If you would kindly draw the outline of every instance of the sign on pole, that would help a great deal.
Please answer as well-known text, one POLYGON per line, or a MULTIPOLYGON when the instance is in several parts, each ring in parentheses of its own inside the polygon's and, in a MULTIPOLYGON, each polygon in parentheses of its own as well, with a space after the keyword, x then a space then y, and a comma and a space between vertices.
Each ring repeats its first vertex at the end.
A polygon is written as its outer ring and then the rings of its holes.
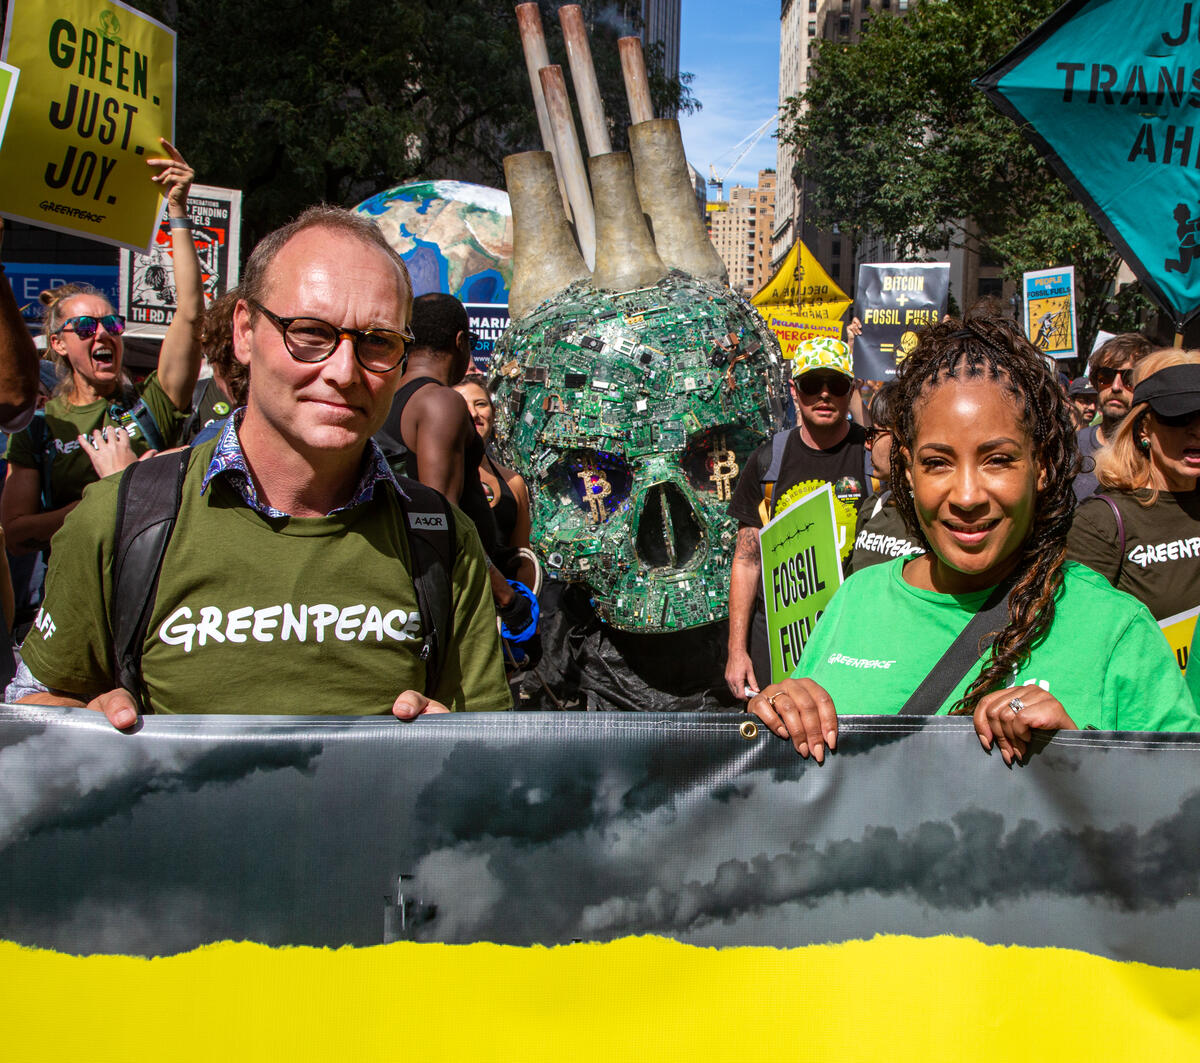
POLYGON ((2 57, 21 72, 0 157, 0 203, 3 214, 42 227, 145 251, 153 241, 162 202, 145 159, 162 153, 159 137, 173 138, 175 95, 175 31, 115 0, 9 0, 2 57))
POLYGON ((1192 75, 1200 66, 1200 6, 1192 2, 1147 2, 1143 0, 1069 0, 1043 24, 976 82, 996 107, 1013 119, 1076 195, 1149 292, 1183 324, 1200 312, 1200 187, 1196 178, 1200 155, 1200 135, 1197 131, 1197 82, 1192 75))
POLYGON ((854 313, 861 323, 863 332, 853 342, 854 372, 862 380, 894 380, 897 367, 917 345, 917 331, 938 322, 947 311, 949 288, 949 262, 921 263, 860 264, 854 313))
POLYGON ((794 670, 814 625, 843 579, 840 558, 839 530, 835 517, 832 485, 827 482, 789 507, 761 529, 760 542, 766 623, 770 648, 772 681, 779 682, 794 670))
MULTIPOLYGON (((188 214, 200 264, 206 304, 237 286, 239 274, 241 191, 193 184, 188 196, 188 214)), ((163 337, 177 307, 172 260, 171 232, 165 220, 160 225, 148 254, 133 253, 123 248, 120 254, 120 307, 134 334, 163 337)))
POLYGON ((1047 356, 1057 359, 1069 359, 1077 356, 1074 267, 1027 272, 1023 274, 1024 325, 1026 335, 1034 347, 1047 356))

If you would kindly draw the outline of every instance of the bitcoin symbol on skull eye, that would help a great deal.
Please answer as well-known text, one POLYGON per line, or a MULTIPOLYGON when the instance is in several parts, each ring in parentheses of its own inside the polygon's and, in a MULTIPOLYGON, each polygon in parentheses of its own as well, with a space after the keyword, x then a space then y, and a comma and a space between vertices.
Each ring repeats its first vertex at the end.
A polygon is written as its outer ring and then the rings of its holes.
POLYGON ((586 468, 576 474, 583 484, 584 499, 590 508, 589 521, 594 524, 602 523, 606 519, 606 515, 602 501, 611 494, 612 488, 605 474, 600 470, 593 468, 586 468))
POLYGON ((709 479, 716 484, 717 500, 722 501, 727 501, 732 497, 731 484, 732 480, 738 475, 739 469, 734 450, 727 449, 725 438, 720 436, 715 442, 711 456, 712 472, 709 479))

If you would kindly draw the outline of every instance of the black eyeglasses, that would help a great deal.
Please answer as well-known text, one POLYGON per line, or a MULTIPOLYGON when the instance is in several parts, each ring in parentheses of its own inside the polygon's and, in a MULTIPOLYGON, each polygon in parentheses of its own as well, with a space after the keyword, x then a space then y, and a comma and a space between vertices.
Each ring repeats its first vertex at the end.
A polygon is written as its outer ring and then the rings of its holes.
POLYGON ((815 397, 826 391, 834 397, 843 397, 849 393, 853 382, 847 377, 838 373, 808 372, 796 379, 796 385, 801 393, 806 397, 815 397))
POLYGON ((102 316, 80 315, 67 319, 57 331, 60 333, 72 331, 82 339, 92 338, 98 332, 98 327, 102 325, 107 333, 114 335, 120 335, 125 329, 127 320, 120 314, 108 314, 102 316))
POLYGON ((871 445, 883 435, 889 435, 893 432, 890 428, 877 426, 874 426, 866 429, 866 444, 871 445))
POLYGON ((396 368, 404 359, 407 344, 414 339, 410 330, 374 329, 359 330, 336 326, 320 319, 305 317, 285 318, 275 314, 256 300, 249 298, 248 303, 267 317, 281 331, 286 349, 295 360, 306 363, 320 363, 331 356, 344 337, 351 340, 357 362, 366 370, 376 373, 386 373, 396 368))
POLYGON ((1099 367, 1094 370, 1094 382, 1098 388, 1108 388, 1113 384, 1117 377, 1121 377, 1123 386, 1128 391, 1132 386, 1132 369, 1117 369, 1106 367, 1099 367))

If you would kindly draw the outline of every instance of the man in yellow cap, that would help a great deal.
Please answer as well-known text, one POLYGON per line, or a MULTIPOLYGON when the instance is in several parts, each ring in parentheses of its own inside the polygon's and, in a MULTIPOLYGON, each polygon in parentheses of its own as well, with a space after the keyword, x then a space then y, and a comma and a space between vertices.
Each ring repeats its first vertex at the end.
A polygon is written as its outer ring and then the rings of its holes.
POLYGON ((762 599, 759 529, 787 506, 827 482, 833 485, 843 564, 853 550, 858 506, 867 492, 866 431, 847 417, 855 381, 849 347, 839 340, 820 336, 800 343, 793 360, 791 390, 798 413, 797 427, 779 434, 756 450, 741 472, 728 512, 740 522, 730 580, 728 649, 725 679, 735 698, 746 699, 771 680, 769 651, 762 599))

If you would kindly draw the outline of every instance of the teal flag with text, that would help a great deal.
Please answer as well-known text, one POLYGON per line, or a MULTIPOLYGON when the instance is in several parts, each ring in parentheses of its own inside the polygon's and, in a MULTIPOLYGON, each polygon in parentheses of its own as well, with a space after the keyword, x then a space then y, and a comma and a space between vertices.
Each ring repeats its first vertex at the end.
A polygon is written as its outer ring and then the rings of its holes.
POLYGON ((1184 0, 1071 0, 976 82, 994 104, 1018 123, 1088 210, 1153 297, 1184 324, 1200 311, 1200 2, 1184 0))

